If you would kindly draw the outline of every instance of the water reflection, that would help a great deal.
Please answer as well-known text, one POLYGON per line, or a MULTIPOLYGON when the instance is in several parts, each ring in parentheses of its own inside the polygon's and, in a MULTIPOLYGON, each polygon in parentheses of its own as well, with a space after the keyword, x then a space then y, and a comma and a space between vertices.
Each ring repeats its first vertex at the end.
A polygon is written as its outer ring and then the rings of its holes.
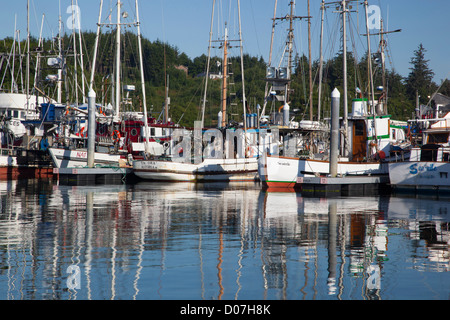
POLYGON ((268 192, 253 184, 182 184, 142 183, 132 185, 82 187, 60 186, 48 181, 23 180, 0 182, 0 299, 300 299, 447 299, 449 290, 449 240, 450 203, 437 200, 394 197, 335 198, 331 199, 306 198, 297 193, 268 192))

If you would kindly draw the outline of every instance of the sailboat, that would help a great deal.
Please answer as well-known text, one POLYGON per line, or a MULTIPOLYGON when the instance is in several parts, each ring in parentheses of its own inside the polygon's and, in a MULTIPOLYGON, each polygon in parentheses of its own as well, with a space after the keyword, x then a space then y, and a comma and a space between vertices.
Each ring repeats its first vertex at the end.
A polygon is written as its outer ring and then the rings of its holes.
MULTIPOLYGON (((375 93, 372 77, 370 75, 370 97, 365 99, 360 92, 358 97, 352 100, 352 110, 349 115, 347 108, 347 65, 346 22, 348 10, 347 4, 352 0, 345 0, 340 3, 340 13, 342 17, 343 33, 342 37, 344 90, 343 94, 344 112, 343 116, 340 120, 340 154, 337 165, 337 176, 380 176, 388 179, 388 164, 392 143, 407 139, 402 124, 396 125, 385 111, 384 94, 376 101, 374 97, 375 93)), ((302 188, 304 177, 328 177, 330 173, 330 158, 324 152, 319 160, 308 156, 304 158, 273 155, 267 154, 259 159, 259 175, 264 187, 275 188, 302 188)), ((372 75, 372 66, 369 33, 367 21, 368 17, 367 0, 365 4, 367 34, 369 71, 372 75)), ((325 7, 325 2, 322 0, 322 11, 325 7)))
POLYGON ((213 26, 215 2, 213 0, 207 67, 201 121, 196 121, 194 130, 178 129, 173 133, 170 148, 171 152, 169 159, 149 159, 133 161, 133 171, 136 176, 148 180, 173 181, 253 181, 257 179, 258 164, 257 157, 261 154, 262 146, 269 147, 273 144, 272 137, 268 134, 261 138, 254 121, 250 123, 245 104, 245 87, 241 30, 240 1, 238 0, 239 40, 234 40, 240 43, 243 102, 243 125, 239 128, 227 128, 226 112, 227 90, 227 67, 228 49, 230 42, 226 26, 224 37, 219 41, 223 52, 222 99, 222 108, 218 116, 218 122, 219 128, 204 128, 204 118, 207 86, 209 75, 211 41, 213 26), (192 140, 195 148, 191 155, 192 140), (201 146, 205 144, 205 149, 201 146))

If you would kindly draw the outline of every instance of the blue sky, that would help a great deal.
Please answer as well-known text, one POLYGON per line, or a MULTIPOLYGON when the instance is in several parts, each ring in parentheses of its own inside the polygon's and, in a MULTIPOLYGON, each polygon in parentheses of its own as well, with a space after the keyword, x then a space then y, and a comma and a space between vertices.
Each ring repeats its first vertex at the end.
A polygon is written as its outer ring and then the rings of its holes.
MULTIPOLYGON (((410 59, 421 42, 427 51, 426 58, 430 60, 429 65, 435 73, 435 82, 440 83, 443 78, 450 77, 450 20, 448 14, 450 7, 450 0, 371 0, 369 4, 379 6, 386 30, 402 29, 402 32, 389 35, 387 39, 389 52, 388 67, 405 76, 409 74, 410 59)), ((143 35, 150 40, 159 39, 172 45, 192 58, 207 53, 211 16, 212 0, 140 0, 139 4, 143 35)), ((275 0, 241 0, 242 35, 244 42, 244 52, 257 56, 261 56, 268 61, 275 0)), ((66 11, 72 0, 30 0, 30 18, 31 34, 38 37, 43 13, 45 16, 43 34, 47 38, 58 33, 58 13, 61 6, 61 16, 67 32, 72 16, 66 11)), ((26 36, 26 0, 16 0, 4 5, 0 13, 0 37, 13 36, 15 17, 21 38, 26 36)), ((230 39, 238 39, 236 0, 216 0, 215 15, 221 20, 215 19, 214 38, 218 38, 225 21, 229 24, 230 39)), ((328 8, 326 16, 326 35, 324 55, 326 59, 333 55, 338 47, 336 32, 336 24, 339 14, 335 13, 335 8, 328 8)), ((78 0, 80 11, 82 30, 95 30, 100 0, 78 0)), ((311 0, 312 53, 314 59, 318 59, 320 27, 320 0, 311 0)), ((365 53, 366 39, 357 35, 365 32, 363 5, 354 5, 353 10, 360 10, 359 15, 352 13, 353 26, 357 28, 354 34, 356 48, 360 47, 356 54, 360 56, 365 53)), ((296 31, 295 39, 297 52, 307 54, 307 23, 305 19, 295 23, 296 31)), ((273 53, 276 60, 285 39, 287 24, 278 24, 276 30, 273 53)), ((307 0, 296 0, 296 16, 307 16, 307 0)), ((106 22, 109 8, 113 7, 113 19, 115 19, 115 0, 104 0, 103 21, 106 22)), ((278 0, 277 17, 287 15, 289 0, 278 0)), ((134 18, 134 0, 122 0, 124 7, 129 13, 130 18, 134 18)), ((376 49, 379 39, 372 37, 372 52, 376 49)), ((349 47, 353 45, 349 38, 349 47)))

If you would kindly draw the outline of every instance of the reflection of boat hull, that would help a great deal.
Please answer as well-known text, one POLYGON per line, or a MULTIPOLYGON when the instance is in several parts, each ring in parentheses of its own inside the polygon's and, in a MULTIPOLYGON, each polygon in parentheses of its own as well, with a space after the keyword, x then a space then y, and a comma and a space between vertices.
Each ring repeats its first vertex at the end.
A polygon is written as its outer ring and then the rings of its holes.
POLYGON ((389 170, 390 182, 393 187, 397 189, 443 190, 450 191, 450 181, 449 177, 450 169, 450 163, 426 161, 410 161, 406 162, 394 162, 389 164, 389 170))
MULTIPOLYGON (((86 167, 87 165, 87 150, 75 150, 60 148, 48 148, 49 152, 52 158, 55 168, 63 168, 86 167)), ((95 152, 94 161, 94 165, 113 166, 118 167, 120 163, 121 156, 117 154, 113 154, 105 153, 95 152)))
MULTIPOLYGON (((297 188, 301 187, 303 177, 314 177, 327 176, 329 173, 329 162, 320 160, 268 156, 260 157, 258 169, 261 180, 264 186, 274 188, 297 188)), ((373 176, 375 175, 388 176, 388 167, 386 163, 374 162, 338 162, 337 172, 339 176, 373 176)))
POLYGON ((243 159, 206 159, 202 162, 198 164, 180 162, 152 160, 134 161, 133 166, 133 170, 136 176, 146 180, 175 181, 252 181, 256 179, 258 165, 256 158, 243 159))
POLYGON ((6 155, 2 154, 0 157, 0 180, 9 180, 23 178, 23 179, 36 178, 47 178, 53 176, 53 170, 51 167, 45 166, 44 167, 32 165, 19 165, 17 162, 17 156, 13 155, 6 155))

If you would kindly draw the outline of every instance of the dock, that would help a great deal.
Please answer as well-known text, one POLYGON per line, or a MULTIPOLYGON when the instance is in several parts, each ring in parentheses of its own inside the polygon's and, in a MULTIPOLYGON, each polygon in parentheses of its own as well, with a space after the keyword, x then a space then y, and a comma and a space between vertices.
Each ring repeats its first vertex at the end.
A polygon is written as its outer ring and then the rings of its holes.
POLYGON ((301 187, 301 192, 303 196, 324 197, 355 196, 370 196, 384 194, 390 190, 389 181, 389 176, 346 176, 344 177, 299 177, 297 182, 301 187))
POLYGON ((129 181, 133 178, 134 174, 131 167, 96 167, 92 168, 84 167, 78 168, 53 168, 53 176, 58 179, 60 184, 67 185, 78 185, 76 186, 89 185, 114 184, 122 184, 129 181))

